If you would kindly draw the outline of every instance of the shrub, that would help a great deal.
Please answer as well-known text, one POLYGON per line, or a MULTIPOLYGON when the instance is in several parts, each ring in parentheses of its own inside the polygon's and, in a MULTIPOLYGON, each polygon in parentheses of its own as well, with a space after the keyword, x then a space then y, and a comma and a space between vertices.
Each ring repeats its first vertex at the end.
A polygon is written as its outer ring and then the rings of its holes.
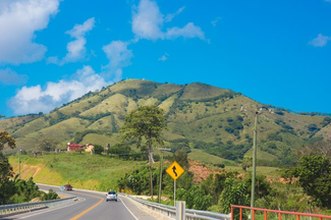
POLYGON ((94 145, 94 153, 97 154, 101 155, 104 151, 104 148, 100 145, 94 145))

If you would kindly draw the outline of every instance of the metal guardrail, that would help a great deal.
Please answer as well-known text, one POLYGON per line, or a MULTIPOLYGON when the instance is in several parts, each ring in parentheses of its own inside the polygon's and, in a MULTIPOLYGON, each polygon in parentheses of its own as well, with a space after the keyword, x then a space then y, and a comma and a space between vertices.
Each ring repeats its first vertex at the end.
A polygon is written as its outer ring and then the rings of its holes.
POLYGON ((2 217, 7 216, 13 214, 17 214, 32 211, 38 210, 51 207, 68 202, 69 202, 72 200, 76 199, 76 197, 70 197, 68 198, 60 199, 44 201, 40 202, 31 202, 15 204, 1 205, 0 208, 0 217, 2 217))
MULTIPOLYGON (((186 216, 186 220, 229 220, 231 219, 229 214, 223 214, 214 212, 197 210, 191 209, 187 209, 185 210, 186 216)), ((138 202, 143 205, 144 205, 153 210, 163 214, 171 218, 176 218, 176 207, 152 202, 142 199, 136 198, 132 196, 128 196, 132 199, 138 202)))

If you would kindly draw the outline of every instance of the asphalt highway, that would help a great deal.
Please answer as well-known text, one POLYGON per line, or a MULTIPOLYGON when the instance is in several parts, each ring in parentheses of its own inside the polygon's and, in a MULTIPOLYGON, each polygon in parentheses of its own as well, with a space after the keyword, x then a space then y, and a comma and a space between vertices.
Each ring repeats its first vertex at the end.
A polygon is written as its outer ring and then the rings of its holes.
MULTIPOLYGON (((65 192, 66 196, 77 196, 77 200, 68 202, 68 203, 49 208, 22 214, 14 215, 4 218, 4 220, 14 220, 18 219, 35 220, 104 220, 108 219, 119 220, 156 220, 161 218, 152 214, 131 199, 123 195, 119 195, 117 202, 113 201, 105 202, 106 194, 81 191, 77 191, 74 189, 73 191, 65 192)), ((40 187, 46 190, 53 188, 57 193, 61 193, 58 188, 42 186, 40 187)))

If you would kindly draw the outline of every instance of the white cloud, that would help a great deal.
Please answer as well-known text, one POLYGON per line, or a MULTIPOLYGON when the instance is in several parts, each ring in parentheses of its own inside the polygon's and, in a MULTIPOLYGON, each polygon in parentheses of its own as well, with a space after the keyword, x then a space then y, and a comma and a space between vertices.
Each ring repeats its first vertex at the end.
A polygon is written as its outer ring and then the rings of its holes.
POLYGON ((164 53, 158 60, 162 62, 166 62, 169 58, 169 54, 168 53, 164 53))
POLYGON ((221 20, 221 17, 216 17, 215 19, 211 21, 211 25, 214 27, 216 27, 221 20))
POLYGON ((62 65, 69 62, 74 62, 79 60, 85 57, 86 50, 85 45, 86 45, 86 41, 85 34, 90 31, 94 28, 95 20, 94 18, 90 18, 87 20, 82 24, 79 24, 75 25, 72 30, 65 32, 75 39, 67 44, 67 53, 64 58, 60 60, 56 57, 49 57, 48 60, 49 63, 53 63, 57 64, 62 65))
POLYGON ((28 75, 18 74, 12 70, 7 68, 7 69, 0 70, 0 83, 2 83, 6 85, 22 85, 22 84, 26 83, 28 77, 26 76, 28 75))
POLYGON ((181 13, 185 8, 180 8, 176 13, 171 15, 165 16, 160 12, 158 5, 154 1, 150 0, 141 0, 137 8, 133 11, 132 30, 135 35, 137 39, 146 39, 150 40, 165 39, 171 39, 180 37, 189 38, 197 38, 204 39, 204 34, 200 27, 191 22, 187 24, 182 28, 178 27, 170 27, 167 31, 163 31, 163 27, 164 23, 171 21, 174 17, 181 13))
POLYGON ((15 114, 22 114, 43 112, 46 113, 55 108, 63 104, 71 101, 81 96, 90 91, 94 91, 102 88, 107 85, 107 82, 89 66, 84 66, 83 68, 77 71, 72 80, 61 80, 58 82, 48 82, 44 90, 41 85, 38 85, 29 87, 25 86, 17 92, 16 96, 12 98, 9 104, 11 108, 15 114))
POLYGON ((176 17, 182 13, 185 9, 184 5, 183 7, 179 8, 175 13, 169 14, 166 15, 164 21, 166 22, 170 22, 176 17))
POLYGON ((155 2, 148 0, 141 0, 137 10, 133 13, 132 30, 138 38, 151 39, 153 40, 157 39, 162 38, 163 34, 161 30, 164 20, 163 21, 163 16, 160 12, 158 6, 155 2))
POLYGON ((197 26, 190 22, 185 26, 182 28, 175 27, 168 29, 166 33, 165 34, 166 38, 171 39, 180 37, 189 38, 196 38, 205 39, 204 33, 201 29, 201 28, 197 26))
POLYGON ((133 55, 132 51, 128 49, 128 43, 121 41, 113 41, 109 44, 103 47, 103 51, 105 52, 107 57, 109 61, 109 63, 105 68, 106 72, 104 73, 106 77, 110 77, 115 79, 115 81, 117 81, 121 79, 122 75, 122 69, 127 66, 130 65, 133 55))
POLYGON ((104 72, 98 74, 89 66, 85 66, 76 72, 71 80, 61 80, 57 82, 48 82, 44 88, 42 85, 29 86, 31 87, 25 86, 19 90, 15 96, 10 100, 9 105, 15 114, 22 114, 43 112, 46 113, 63 104, 80 97, 90 91, 95 91, 114 82, 121 80, 122 76, 122 69, 129 65, 133 56, 132 51, 128 49, 128 43, 121 41, 114 41, 109 44, 104 46, 103 49, 109 61, 109 62, 104 68, 104 72))
POLYGON ((95 22, 95 21, 94 17, 87 19, 83 24, 79 24, 74 26, 74 28, 66 32, 68 34, 74 38, 79 38, 84 37, 84 35, 88 32, 93 29, 95 22))
POLYGON ((318 34, 318 36, 309 42, 309 44, 315 47, 323 47, 327 45, 330 40, 331 42, 331 38, 330 36, 326 36, 321 34, 318 34))
POLYGON ((59 0, 1 0, 0 7, 0 63, 16 64, 33 62, 42 59, 46 51, 46 47, 44 45, 34 42, 35 34, 36 31, 46 28, 48 24, 50 16, 56 14, 59 6, 59 0))

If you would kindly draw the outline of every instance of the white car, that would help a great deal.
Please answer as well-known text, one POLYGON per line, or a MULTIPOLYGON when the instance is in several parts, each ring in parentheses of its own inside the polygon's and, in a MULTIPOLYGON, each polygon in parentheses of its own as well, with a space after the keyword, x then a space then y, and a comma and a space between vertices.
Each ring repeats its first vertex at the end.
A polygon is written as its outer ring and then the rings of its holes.
POLYGON ((106 202, 111 201, 116 201, 117 203, 117 193, 114 191, 109 191, 106 195, 106 202))

